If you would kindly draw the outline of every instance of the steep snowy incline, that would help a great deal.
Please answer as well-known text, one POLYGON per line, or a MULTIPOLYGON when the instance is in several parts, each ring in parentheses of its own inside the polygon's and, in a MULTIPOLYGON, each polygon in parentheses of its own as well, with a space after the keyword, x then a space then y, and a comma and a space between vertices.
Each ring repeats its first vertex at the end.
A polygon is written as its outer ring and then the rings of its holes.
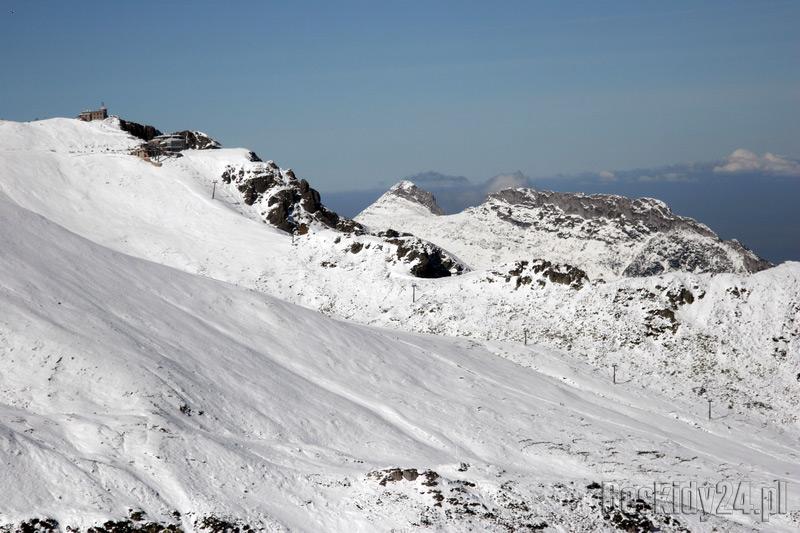
POLYGON ((418 187, 412 181, 404 180, 390 188, 385 195, 374 204, 375 210, 383 212, 385 216, 390 217, 400 214, 405 215, 410 212, 416 215, 429 216, 431 215, 438 216, 445 214, 437 203, 433 194, 418 187), (407 200, 404 202, 398 202, 402 209, 399 213, 392 213, 388 211, 394 207, 392 204, 394 199, 398 199, 407 200))
POLYGON ((0 120, 0 152, 35 152, 68 153, 77 154, 119 152, 127 151, 141 142, 120 129, 118 119, 112 118, 102 121, 85 122, 69 118, 53 118, 45 120, 29 122, 19 122, 0 120))
MULTIPOLYGON (((275 163, 255 161, 253 152, 243 149, 184 150, 181 157, 167 159, 159 167, 129 154, 130 148, 142 142, 119 130, 116 118, 89 123, 71 119, 54 119, 30 123, 0 122, 0 145, 15 148, 0 151, 3 173, 0 177, 0 190, 22 205, 102 245, 194 273, 251 287, 273 268, 286 275, 301 268, 292 256, 290 235, 280 229, 302 232, 327 229, 325 225, 310 223, 324 213, 339 221, 339 216, 319 208, 318 194, 304 181, 296 179, 290 169, 279 169, 275 163), (268 170, 275 179, 275 191, 257 202, 247 202, 246 194, 252 180, 263 180, 261 173, 268 170), (318 195, 310 213, 304 209, 307 197, 296 203, 291 196, 305 185, 305 192, 318 195), (230 177, 235 168, 248 178, 240 182, 230 177), (22 149, 26 142, 35 147, 30 150, 22 149), (269 218, 280 210, 278 220, 269 218)), ((386 276, 396 272, 432 277, 459 272, 462 267, 442 250, 409 236, 397 237, 365 236, 365 240, 375 242, 376 261, 365 269, 386 276)), ((358 225, 343 219, 338 226, 353 232, 358 225)))
MULTIPOLYGON (((538 372, 496 357, 478 343, 377 330, 336 321, 256 292, 123 255, 81 238, 0 196, 0 465, 0 521, 13 524, 35 517, 82 529, 109 519, 137 517, 209 532, 226 523, 273 531, 386 531, 424 525, 455 530, 505 531, 536 523, 582 531, 613 530, 617 514, 599 509, 590 481, 612 480, 651 485, 653 472, 669 472, 670 481, 737 479, 800 482, 795 434, 759 427, 747 418, 704 421, 695 404, 669 401, 635 387, 614 387, 586 366, 530 348, 495 346, 510 358, 537 354, 538 372), (379 472, 395 465, 406 470, 379 472)), ((631 519, 672 529, 716 527, 731 530, 759 519, 752 514, 700 521, 690 514, 666 525, 664 514, 640 508, 631 519)), ((797 515, 777 515, 770 524, 788 531, 797 527, 797 515)), ((797 510, 800 499, 792 493, 789 506, 797 510)))
POLYGON ((400 182, 356 217, 356 221, 374 229, 391 228, 412 233, 456 254, 473 268, 486 269, 520 260, 541 259, 572 265, 585 271, 591 279, 613 280, 621 276, 632 277, 656 275, 673 271, 701 273, 743 273, 761 271, 771 265, 735 241, 723 241, 707 227, 691 219, 673 214, 664 202, 649 198, 632 199, 611 195, 589 195, 520 189, 509 189, 490 194, 485 202, 456 214, 439 216, 438 205, 432 211, 427 200, 430 195, 409 182, 400 182))
MULTIPOLYGON (((273 196, 290 198, 292 210, 307 201, 311 189, 271 162, 254 161, 253 153, 243 149, 189 150, 157 167, 125 153, 120 147, 139 142, 116 129, 114 121, 85 123, 64 118, 26 124, 0 122, 0 146, 16 147, 0 152, 0 189, 20 204, 93 241, 116 250, 190 272, 252 288, 334 316, 366 324, 427 333, 522 342, 525 336, 541 345, 573 353, 603 370, 616 362, 636 384, 659 390, 675 399, 688 396, 702 401, 711 396, 726 403, 733 412, 754 412, 773 422, 797 424, 800 405, 800 263, 788 264, 752 275, 668 273, 658 276, 613 279, 603 284, 576 266, 537 259, 539 253, 498 234, 505 255, 532 254, 521 260, 443 279, 422 279, 408 275, 414 270, 425 278, 458 273, 458 261, 445 254, 422 256, 418 240, 397 234, 369 235, 357 229, 337 231, 312 223, 305 234, 292 237, 268 223, 273 196), (27 151, 17 135, 35 147, 27 151), (252 206, 244 200, 253 188, 252 206), (216 199, 210 196, 216 179, 216 199)), ((436 211, 433 199, 407 190, 393 205, 408 203, 418 216, 436 211)), ((493 232, 482 224, 448 227, 454 216, 426 216, 442 222, 464 241, 473 230, 481 240, 493 232)), ((296 234, 309 219, 306 213, 284 213, 296 234)), ((392 214, 395 221, 410 220, 399 207, 392 214)))
MULTIPOLYGON (((0 122, 0 156, 3 166, 0 190, 21 205, 73 231, 111 248, 192 272, 250 286, 264 271, 263 266, 269 256, 288 255, 290 240, 286 235, 255 220, 242 217, 237 202, 211 201, 212 179, 197 179, 203 170, 188 165, 183 158, 166 162, 162 168, 127 154, 128 150, 141 142, 118 129, 114 119, 89 123, 71 119, 53 119, 32 123, 0 122)), ((211 150, 203 165, 218 174, 228 161, 247 160, 247 149, 211 150)))

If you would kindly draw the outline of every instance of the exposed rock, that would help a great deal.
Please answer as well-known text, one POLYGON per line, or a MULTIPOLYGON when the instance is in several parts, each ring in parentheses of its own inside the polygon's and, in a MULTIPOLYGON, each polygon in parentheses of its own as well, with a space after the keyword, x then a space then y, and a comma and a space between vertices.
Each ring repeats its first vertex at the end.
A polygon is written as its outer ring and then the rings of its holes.
POLYGON ((744 263, 745 271, 750 272, 757 272, 775 266, 770 262, 760 257, 752 250, 741 243, 736 239, 732 239, 724 242, 739 252, 741 258, 744 263))
POLYGON ((392 229, 375 235, 385 238, 388 243, 396 245, 396 254, 397 258, 413 265, 410 270, 411 274, 420 278, 437 278, 446 277, 464 272, 466 268, 462 263, 445 251, 437 246, 408 234, 400 234, 392 229))
POLYGON ((574 215, 582 219, 596 219, 613 220, 622 225, 627 225, 639 232, 645 231, 649 233, 671 230, 679 227, 691 226, 699 232, 708 235, 715 235, 710 229, 690 219, 674 215, 664 202, 651 198, 629 198, 624 196, 601 194, 587 195, 579 193, 568 193, 527 189, 506 189, 492 194, 488 196, 511 206, 546 207, 556 208, 565 215, 574 215))
POLYGON ((251 526, 245 524, 237 520, 217 517, 212 515, 201 518, 194 523, 198 531, 202 531, 210 533, 241 533, 253 530, 251 526))
MULTIPOLYGON (((292 209, 294 201, 294 196, 292 190, 284 189, 276 192, 268 200, 267 205, 271 208, 268 212, 267 219, 271 224, 278 228, 291 233, 297 227, 288 219, 292 209)), ((254 193, 245 197, 245 202, 252 206, 258 196, 254 193)))
POLYGON ((301 205, 308 213, 315 213, 321 209, 322 209, 321 198, 319 192, 309 186, 308 182, 303 178, 300 182, 299 188, 301 199, 301 205))
POLYGON ((412 481, 416 480, 419 474, 418 473, 417 469, 413 468, 411 469, 404 469, 403 472, 403 476, 404 480, 408 481, 412 481))
POLYGON ((33 518, 28 520, 25 520, 16 525, 0 526, 0 532, 5 533, 54 533, 60 530, 58 521, 52 518, 33 518))
POLYGON ((145 141, 149 141, 155 137, 163 133, 151 125, 145 125, 120 119, 119 120, 120 129, 127 132, 136 137, 145 141))
POLYGON ((186 149, 196 149, 200 150, 221 148, 221 144, 203 132, 187 130, 177 131, 171 134, 183 137, 186 141, 186 149))
POLYGON ((291 170, 283 171, 273 162, 252 161, 250 165, 233 167, 229 165, 220 176, 223 183, 234 183, 241 194, 246 205, 265 204, 267 208, 264 213, 265 221, 284 231, 304 234, 315 222, 324 226, 349 232, 362 230, 359 224, 347 219, 342 219, 334 212, 330 211, 322 204, 319 192, 312 188, 306 180, 297 180, 291 170))
POLYGON ((405 180, 398 183, 391 188, 388 193, 408 200, 426 207, 430 212, 436 215, 442 215, 445 213, 437 203, 433 194, 425 190, 418 187, 410 181, 405 180))
POLYGON ((679 306, 687 304, 692 304, 695 300, 693 293, 685 287, 681 287, 680 290, 675 291, 671 291, 667 293, 667 297, 671 303, 674 309, 677 309, 679 306))
POLYGON ((438 484, 439 474, 436 472, 431 470, 427 470, 421 474, 425 479, 421 484, 428 486, 435 486, 438 484))
POLYGON ((340 217, 336 225, 336 230, 347 233, 363 234, 364 230, 363 226, 357 222, 351 219, 340 217))
POLYGON ((651 337, 658 337, 665 333, 674 333, 678 330, 679 323, 675 315, 674 309, 655 309, 647 311, 647 315, 644 322, 645 322, 646 331, 645 335, 651 337))
POLYGON ((111 520, 107 521, 100 526, 90 527, 86 533, 182 533, 182 528, 176 524, 164 524, 156 522, 142 522, 129 519, 115 521, 111 520))
POLYGON ((379 485, 385 486, 389 483, 404 481, 416 481, 421 475, 423 478, 422 485, 429 486, 436 486, 439 474, 431 470, 426 470, 421 473, 415 468, 403 469, 397 467, 369 472, 366 476, 378 480, 379 485))
MULTIPOLYGON (((263 162, 253 162, 243 165, 226 167, 221 176, 222 183, 235 185, 245 204, 259 209, 264 220, 278 229, 303 236, 315 226, 326 228, 357 236, 368 234, 364 227, 353 220, 342 217, 325 207, 318 192, 304 179, 297 179, 292 170, 281 170, 273 161, 263 162)), ((393 246, 382 254, 394 254, 393 258, 383 257, 388 260, 399 260, 409 265, 410 274, 422 278, 440 278, 462 273, 467 268, 452 255, 431 243, 419 239, 410 234, 388 231, 370 234, 393 246)), ((351 243, 346 250, 356 255, 365 247, 365 243, 357 241, 351 243)))
POLYGON ((692 219, 674 214, 664 202, 650 198, 629 198, 617 195, 566 193, 520 188, 503 190, 490 194, 482 204, 451 215, 431 216, 429 212, 440 213, 431 194, 406 181, 394 186, 369 207, 358 215, 357 220, 371 227, 382 229, 394 224, 420 237, 446 247, 473 266, 489 269, 527 257, 541 257, 553 262, 576 266, 596 280, 658 275, 669 271, 681 271, 697 273, 756 272, 772 266, 736 241, 723 241, 708 227, 692 219))
MULTIPOLYGON (((636 277, 658 275, 668 271, 705 272, 732 272, 737 270, 727 249, 722 245, 721 241, 711 241, 704 239, 691 238, 676 232, 671 232, 665 234, 653 236, 641 251, 623 271, 623 276, 636 277)), ((746 261, 746 268, 751 271, 756 271, 766 269, 771 265, 748 251, 742 255, 742 259, 746 261)), ((745 249, 739 245, 740 250, 745 249)))
POLYGON ((537 259, 532 261, 517 261, 512 269, 507 272, 506 281, 510 281, 512 277, 516 277, 516 286, 526 285, 531 283, 533 278, 529 275, 524 275, 525 272, 538 275, 547 279, 552 282, 569 286, 575 289, 580 289, 584 284, 589 282, 589 279, 584 271, 571 265, 555 264, 549 261, 542 259, 537 259))
POLYGON ((528 189, 507 189, 489 195, 489 200, 498 217, 519 227, 553 232, 562 238, 576 238, 590 240, 608 240, 609 244, 619 244, 621 238, 632 243, 644 242, 645 246, 622 271, 622 275, 632 277, 657 275, 669 271, 706 272, 756 272, 773 266, 736 241, 723 241, 708 227, 692 219, 674 214, 664 202, 650 198, 630 198, 617 195, 566 193, 528 189), (534 209, 539 217, 520 217, 519 209, 534 209), (614 228, 617 236, 610 240, 612 233, 603 230, 605 225, 614 228), (734 264, 734 260, 740 261, 741 265, 734 264))

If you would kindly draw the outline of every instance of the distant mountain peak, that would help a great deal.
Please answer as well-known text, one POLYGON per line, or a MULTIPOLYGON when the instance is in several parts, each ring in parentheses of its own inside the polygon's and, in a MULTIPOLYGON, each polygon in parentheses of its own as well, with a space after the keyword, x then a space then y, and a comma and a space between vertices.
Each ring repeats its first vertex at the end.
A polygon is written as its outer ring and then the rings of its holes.
POLYGON ((409 180, 402 180, 390 188, 386 195, 399 197, 421 205, 428 209, 433 214, 438 215, 442 215, 445 213, 437 203, 433 194, 419 187, 409 180))
POLYGON ((539 257, 558 263, 573 265, 584 270, 591 279, 650 276, 672 271, 701 273, 754 272, 769 268, 771 264, 737 242, 724 241, 707 226, 690 218, 674 214, 664 201, 651 198, 632 198, 616 195, 555 192, 521 187, 505 187, 488 195, 482 204, 451 215, 431 217, 428 209, 405 209, 393 198, 402 197, 424 206, 433 197, 407 180, 394 186, 380 199, 357 216, 356 220, 370 227, 379 228, 400 224, 402 229, 435 243, 460 257, 473 268, 490 268, 500 263, 539 257))

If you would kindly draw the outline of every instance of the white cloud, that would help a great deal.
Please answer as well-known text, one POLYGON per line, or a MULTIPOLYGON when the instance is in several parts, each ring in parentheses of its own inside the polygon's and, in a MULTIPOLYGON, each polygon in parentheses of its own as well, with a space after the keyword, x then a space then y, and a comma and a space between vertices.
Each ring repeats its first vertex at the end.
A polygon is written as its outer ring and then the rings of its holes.
POLYGON ((773 154, 768 152, 761 156, 749 150, 739 148, 734 151, 726 160, 724 164, 714 167, 714 172, 719 173, 732 173, 757 172, 776 175, 789 176, 796 176, 800 177, 800 162, 773 154))
POLYGON ((494 177, 487 181, 486 186, 486 192, 489 193, 511 188, 528 187, 528 178, 520 171, 509 174, 502 174, 494 177))
POLYGON ((616 175, 612 172, 604 170, 604 171, 599 172, 599 177, 604 181, 613 181, 616 179, 616 175))

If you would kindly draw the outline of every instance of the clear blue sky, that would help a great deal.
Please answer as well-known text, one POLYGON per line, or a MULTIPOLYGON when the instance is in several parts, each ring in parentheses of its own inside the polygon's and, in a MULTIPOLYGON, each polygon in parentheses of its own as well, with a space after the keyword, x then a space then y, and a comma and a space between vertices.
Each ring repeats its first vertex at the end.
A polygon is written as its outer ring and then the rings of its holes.
POLYGON ((479 178, 518 169, 532 176, 720 159, 738 147, 800 157, 800 1, 738 1, 498 2, 436 1, 146 2, 0 0, 0 118, 17 120, 70 115, 104 100, 113 113, 167 130, 203 129, 229 146, 245 146, 296 170, 325 191, 362 188, 428 169, 479 178))

